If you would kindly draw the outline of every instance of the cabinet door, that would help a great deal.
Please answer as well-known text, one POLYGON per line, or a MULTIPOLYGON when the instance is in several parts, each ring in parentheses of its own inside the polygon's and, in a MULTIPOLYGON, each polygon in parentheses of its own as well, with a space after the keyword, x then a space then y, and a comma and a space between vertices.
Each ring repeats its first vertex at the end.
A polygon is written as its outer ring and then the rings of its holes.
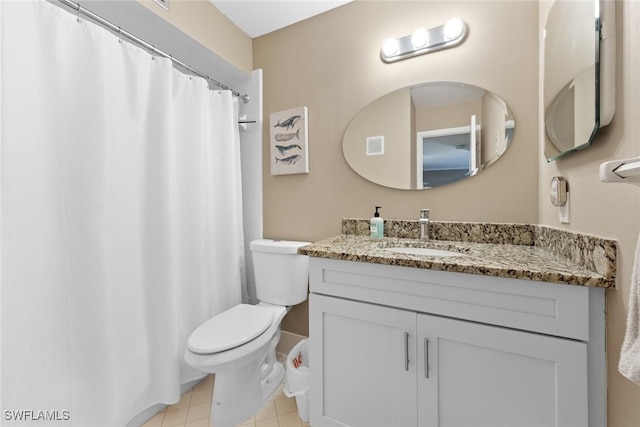
POLYGON ((416 313, 369 304, 312 294, 310 298, 310 359, 311 385, 310 422, 314 427, 337 426, 364 427, 411 427, 417 424, 416 389, 417 374, 416 357, 416 313))
POLYGON ((587 380, 587 352, 586 343, 469 322, 419 314, 418 319, 418 353, 421 360, 418 377, 418 425, 426 427, 583 427, 588 425, 587 380))

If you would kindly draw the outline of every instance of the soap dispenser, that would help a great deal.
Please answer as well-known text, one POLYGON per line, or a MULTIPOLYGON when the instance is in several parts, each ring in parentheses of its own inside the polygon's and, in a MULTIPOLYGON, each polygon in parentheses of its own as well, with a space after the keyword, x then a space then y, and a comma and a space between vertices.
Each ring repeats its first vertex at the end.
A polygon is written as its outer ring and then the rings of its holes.
POLYGON ((384 235, 384 223, 378 211, 381 207, 376 205, 374 216, 370 221, 370 238, 382 238, 384 235))

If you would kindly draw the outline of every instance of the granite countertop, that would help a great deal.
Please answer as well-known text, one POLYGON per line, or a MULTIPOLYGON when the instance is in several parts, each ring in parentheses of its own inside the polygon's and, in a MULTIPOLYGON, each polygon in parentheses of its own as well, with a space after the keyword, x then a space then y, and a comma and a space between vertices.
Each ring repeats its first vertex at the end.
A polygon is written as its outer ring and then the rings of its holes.
POLYGON ((617 245, 615 241, 545 227, 514 224, 460 223, 432 222, 432 240, 424 241, 413 238, 418 221, 385 221, 385 234, 392 236, 374 240, 364 233, 368 231, 368 220, 343 220, 343 234, 320 241, 300 248, 299 253, 315 257, 464 273, 583 286, 610 288, 615 286, 616 260, 617 245), (386 250, 392 247, 423 247, 458 252, 461 256, 439 256, 398 253, 386 250))

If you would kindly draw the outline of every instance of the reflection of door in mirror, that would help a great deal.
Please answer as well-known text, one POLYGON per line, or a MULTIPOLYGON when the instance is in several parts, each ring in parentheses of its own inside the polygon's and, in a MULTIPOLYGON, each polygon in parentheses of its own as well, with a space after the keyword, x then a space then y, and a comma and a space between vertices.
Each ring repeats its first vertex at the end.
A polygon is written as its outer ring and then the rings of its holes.
POLYGON ((475 174, 480 160, 479 156, 480 138, 476 124, 482 121, 482 99, 486 90, 472 86, 450 87, 443 86, 439 89, 444 93, 438 95, 431 89, 428 97, 424 96, 425 88, 412 88, 411 94, 415 110, 415 125, 417 132, 416 160, 417 164, 417 188, 429 188, 454 182, 475 174))
POLYGON ((420 162, 417 187, 425 189, 454 182, 477 173, 477 156, 479 144, 480 126, 475 124, 475 115, 472 115, 470 126, 443 129, 431 131, 418 132, 418 150, 420 162))
POLYGON ((508 110, 505 102, 494 94, 479 88, 466 87, 458 92, 458 102, 448 101, 448 105, 433 105, 434 100, 427 102, 412 92, 416 116, 417 140, 417 188, 429 188, 454 182, 476 174, 479 170, 493 163, 506 149, 510 141, 508 127, 513 131, 513 120, 505 120, 508 116, 508 110), (466 166, 462 167, 462 161, 466 161, 466 166))

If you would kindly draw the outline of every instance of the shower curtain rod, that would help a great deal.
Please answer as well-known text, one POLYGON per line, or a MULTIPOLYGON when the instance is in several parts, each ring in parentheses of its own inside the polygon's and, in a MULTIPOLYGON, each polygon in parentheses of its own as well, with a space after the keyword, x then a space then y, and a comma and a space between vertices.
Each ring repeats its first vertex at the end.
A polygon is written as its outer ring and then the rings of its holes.
POLYGON ((216 86, 224 90, 230 90, 234 96, 237 96, 247 104, 249 101, 249 95, 245 94, 243 95, 224 84, 197 70, 187 64, 160 50, 154 46, 144 41, 107 20, 70 0, 56 0, 59 2, 73 9, 79 14, 81 13, 121 36, 123 36, 154 54, 170 59, 176 65, 187 70, 190 73, 201 77, 211 82, 216 86))

